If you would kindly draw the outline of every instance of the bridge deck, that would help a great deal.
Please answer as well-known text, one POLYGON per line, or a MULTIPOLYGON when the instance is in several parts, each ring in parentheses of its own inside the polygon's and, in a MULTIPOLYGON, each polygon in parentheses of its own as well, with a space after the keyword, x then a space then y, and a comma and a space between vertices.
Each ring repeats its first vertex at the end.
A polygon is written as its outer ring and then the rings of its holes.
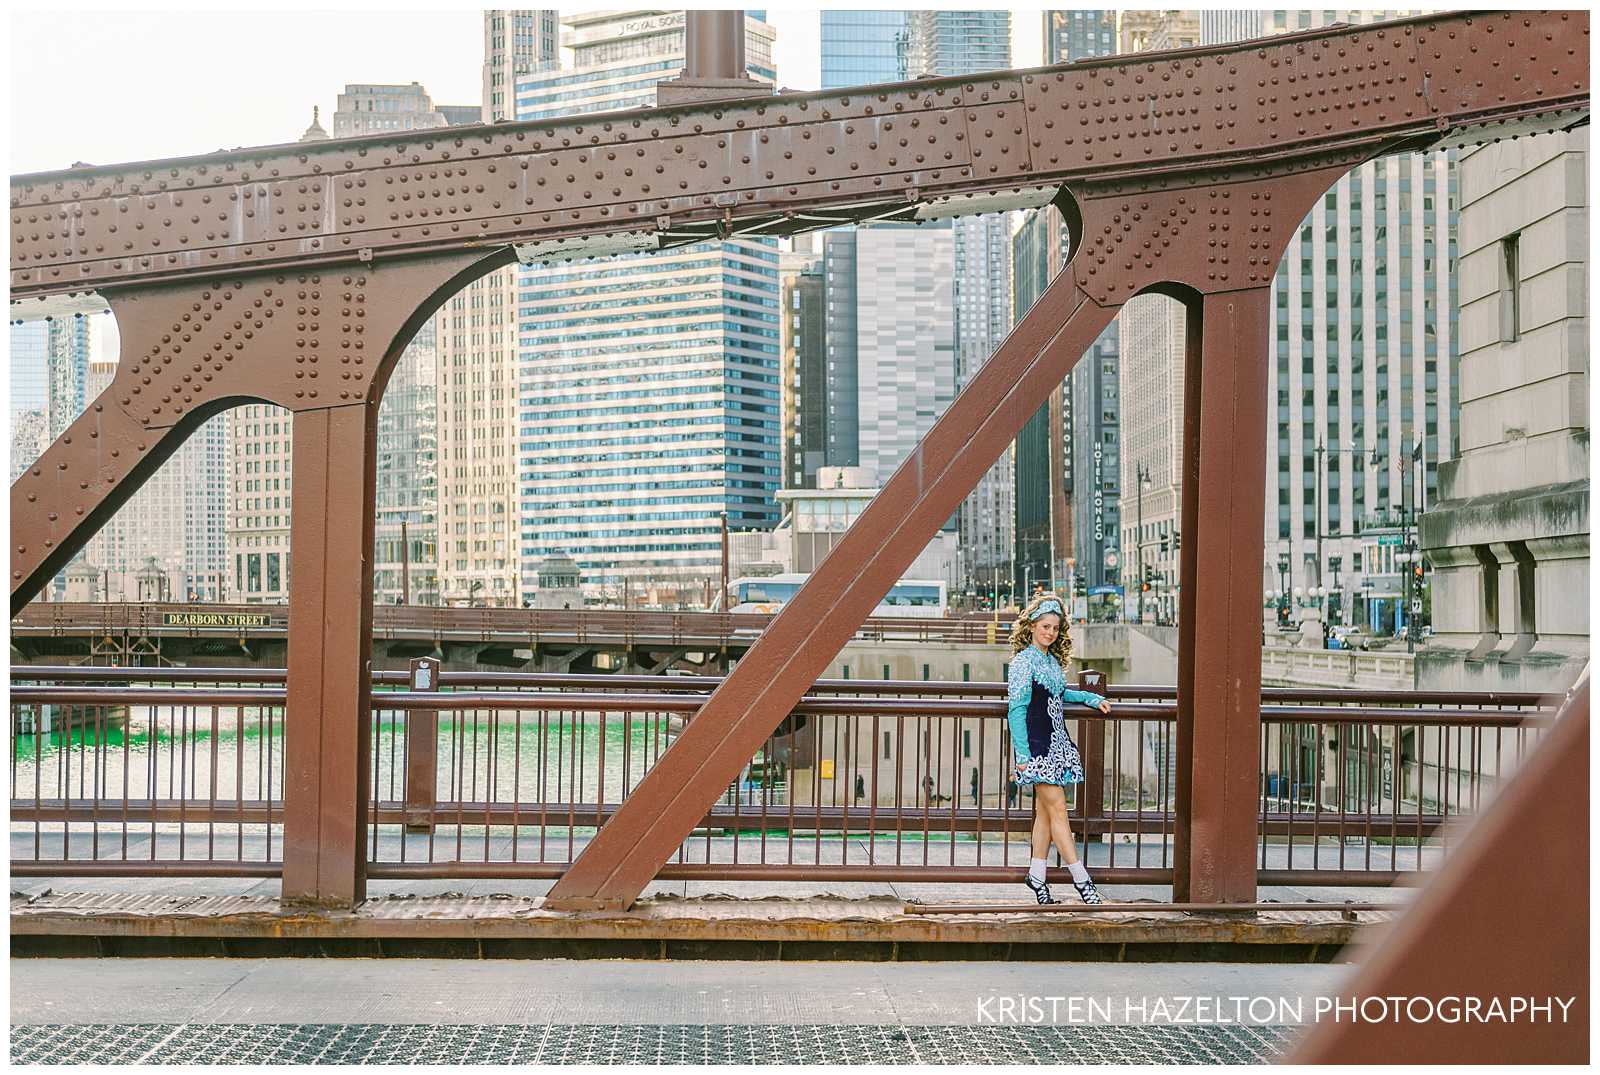
MULTIPOLYGON (((349 911, 317 911, 286 907, 273 895, 232 894, 174 895, 171 890, 56 892, 45 889, 12 896, 13 955, 320 955, 601 958, 684 958, 906 960, 947 959, 1165 960, 1326 962, 1335 959, 1360 925, 1388 920, 1391 910, 1346 910, 1334 899, 1325 910, 1261 908, 1252 913, 1181 912, 1108 885, 1107 895, 1120 909, 1053 914, 996 896, 991 885, 981 900, 995 912, 922 914, 901 895, 786 895, 763 886, 755 895, 654 893, 626 911, 575 914, 544 909, 541 895, 392 892, 349 911)), ((1367 893, 1359 906, 1400 903, 1393 895, 1367 893)), ((1303 909, 1303 897, 1290 892, 1281 901, 1303 909)))

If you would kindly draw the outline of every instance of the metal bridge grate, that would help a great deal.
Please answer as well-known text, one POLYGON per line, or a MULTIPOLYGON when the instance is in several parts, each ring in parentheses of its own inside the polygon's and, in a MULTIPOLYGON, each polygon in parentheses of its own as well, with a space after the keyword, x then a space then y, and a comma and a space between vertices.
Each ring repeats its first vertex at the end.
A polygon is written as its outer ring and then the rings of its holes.
POLYGON ((146 1024, 138 1025, 24 1025, 11 1027, 13 1064, 111 1063, 304 1064, 329 1063, 400 1064, 448 1063, 639 1064, 711 1064, 918 1063, 923 1064, 1130 1063, 1259 1064, 1284 1055, 1296 1027, 1231 1025, 1035 1026, 604 1025, 469 1026, 465 1025, 146 1024))

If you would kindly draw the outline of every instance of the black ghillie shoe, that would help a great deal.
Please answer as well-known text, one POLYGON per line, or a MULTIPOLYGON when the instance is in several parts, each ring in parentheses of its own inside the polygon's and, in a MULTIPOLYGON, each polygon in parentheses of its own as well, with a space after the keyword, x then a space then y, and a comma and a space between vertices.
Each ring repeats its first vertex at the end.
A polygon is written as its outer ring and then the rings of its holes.
POLYGON ((1025 878, 1025 883, 1035 894, 1038 904, 1043 905, 1057 904, 1059 901, 1053 898, 1048 883, 1044 881, 1037 881, 1028 874, 1025 878))
POLYGON ((1082 882, 1073 881, 1075 888, 1085 904, 1094 905, 1102 904, 1104 900, 1091 878, 1086 877, 1082 882))

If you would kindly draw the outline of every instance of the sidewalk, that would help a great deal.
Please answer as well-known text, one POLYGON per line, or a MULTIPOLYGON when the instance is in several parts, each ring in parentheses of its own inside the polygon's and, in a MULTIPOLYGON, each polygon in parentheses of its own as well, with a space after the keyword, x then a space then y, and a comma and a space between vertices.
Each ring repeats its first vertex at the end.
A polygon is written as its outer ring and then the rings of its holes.
POLYGON ((875 1063, 1267 1062, 1280 1057, 1294 1037, 1294 1007, 1310 1022, 1315 997, 1334 993, 1351 968, 1327 965, 955 963, 924 964, 697 962, 643 965, 631 962, 396 960, 224 960, 13 960, 11 970, 12 1059, 16 1062, 226 1062, 875 1063), (1276 1004, 1276 1015, 1188 1025, 1148 1017, 1154 1003, 1185 998, 1267 997, 1276 1004), (1055 996, 1058 1017, 1037 1022, 999 1017, 998 999, 1055 996), (1084 1008, 1073 1017, 1067 998, 1078 998, 1084 1008))

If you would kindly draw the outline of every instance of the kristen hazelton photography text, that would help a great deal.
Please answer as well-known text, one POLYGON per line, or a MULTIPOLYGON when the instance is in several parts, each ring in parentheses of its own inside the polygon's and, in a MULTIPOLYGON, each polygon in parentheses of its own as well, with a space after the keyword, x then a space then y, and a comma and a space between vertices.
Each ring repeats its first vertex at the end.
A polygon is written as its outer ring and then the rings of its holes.
POLYGON ((578 10, 18 12, 12 70, 14 109, 11 274, 11 1059, 18 1063, 1262 1063, 1588 1061, 1587 865, 1589 604, 1589 16, 1585 11, 578 10), (238 79, 240 49, 295 62, 238 79))
POLYGON ((1173 1025, 1243 1024, 1264 1025, 1330 1021, 1372 1024, 1397 1023, 1567 1023, 1577 997, 1479 996, 1410 997, 1396 996, 1354 998, 1265 996, 1123 996, 1031 995, 981 997, 976 1004, 978 1024, 1079 1024, 1146 1023, 1173 1025))

